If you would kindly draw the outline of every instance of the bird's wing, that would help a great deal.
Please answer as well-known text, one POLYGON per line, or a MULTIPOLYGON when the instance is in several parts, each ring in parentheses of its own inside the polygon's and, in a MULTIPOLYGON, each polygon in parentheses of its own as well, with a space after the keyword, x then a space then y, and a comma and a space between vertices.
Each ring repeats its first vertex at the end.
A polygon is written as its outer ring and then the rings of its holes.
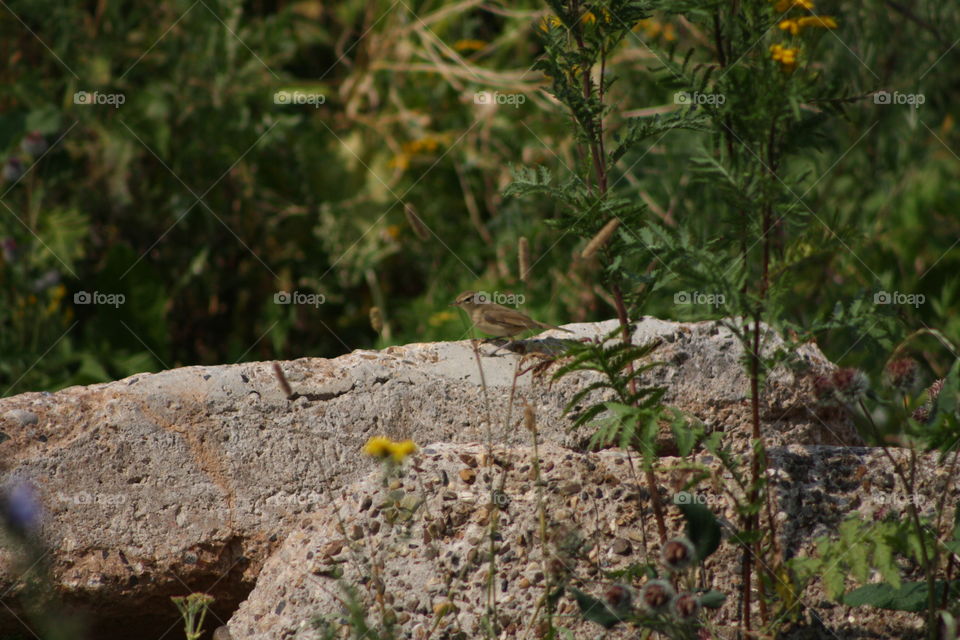
POLYGON ((530 328, 533 321, 523 314, 511 309, 497 305, 488 305, 483 306, 481 312, 482 316, 485 321, 491 324, 498 324, 504 326, 514 327, 519 331, 525 329, 530 328))

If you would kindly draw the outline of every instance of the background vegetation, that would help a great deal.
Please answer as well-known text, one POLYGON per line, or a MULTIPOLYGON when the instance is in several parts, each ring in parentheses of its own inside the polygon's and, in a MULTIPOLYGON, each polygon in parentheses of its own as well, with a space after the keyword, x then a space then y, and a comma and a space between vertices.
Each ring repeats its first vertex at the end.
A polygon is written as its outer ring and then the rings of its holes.
MULTIPOLYGON (((598 284, 599 261, 581 258, 585 237, 542 223, 559 215, 553 199, 505 197, 512 165, 543 166, 562 176, 583 162, 566 110, 549 95, 550 80, 534 66, 543 53, 542 22, 548 11, 540 2, 314 1, 166 0, 150 3, 8 0, 0 9, 0 151, 4 172, 0 196, 0 395, 86 383, 182 365, 341 354, 351 349, 466 336, 469 326, 447 305, 461 289, 523 293, 528 313, 550 322, 608 319, 616 313, 598 284), (323 104, 277 104, 277 91, 303 91, 323 104), (314 295, 322 304, 277 304, 274 296, 283 291, 314 295), (76 103, 80 91, 123 97, 123 105, 76 103), (516 259, 521 237, 529 242, 530 272, 523 282, 516 259), (83 294, 123 295, 122 304, 84 304, 83 294), (371 307, 380 309, 381 331, 370 326, 371 307)), ((896 2, 821 2, 817 11, 836 17, 839 27, 821 35, 815 63, 825 94, 842 97, 780 172, 801 185, 791 215, 813 218, 795 251, 783 316, 800 327, 849 315, 882 292, 922 297, 922 303, 877 305, 878 316, 821 335, 820 344, 835 361, 875 368, 899 340, 917 328, 937 328, 956 342, 960 223, 956 121, 959 6, 924 0, 908 5, 896 2), (923 96, 921 105, 877 103, 874 91, 923 96)), ((708 133, 671 130, 628 152, 608 172, 618 196, 645 203, 651 222, 687 231, 694 242, 714 237, 722 211, 690 161, 709 147, 708 133)), ((692 50, 694 59, 712 60, 712 35, 685 18, 662 10, 632 31, 608 56, 617 77, 606 98, 619 109, 605 124, 613 136, 627 131, 632 120, 680 111, 666 61, 692 50)), ((675 293, 690 286, 666 281, 647 296, 641 312, 667 318, 720 317, 723 306, 675 304, 675 293)), ((931 350, 928 364, 943 376, 950 362, 931 350)), ((756 44, 761 52, 782 37, 775 28, 756 44)), ((803 104, 800 108, 814 114, 825 105, 803 104)))

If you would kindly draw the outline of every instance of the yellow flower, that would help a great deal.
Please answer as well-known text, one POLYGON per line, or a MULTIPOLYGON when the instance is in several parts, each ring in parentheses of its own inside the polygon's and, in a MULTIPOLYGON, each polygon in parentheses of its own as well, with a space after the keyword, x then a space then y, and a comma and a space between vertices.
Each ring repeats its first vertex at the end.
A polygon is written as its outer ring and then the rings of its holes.
POLYGON ((661 31, 661 25, 656 20, 650 19, 644 19, 639 21, 633 29, 635 31, 643 30, 648 38, 655 38, 661 31))
POLYGON ((549 15, 544 17, 539 28, 543 31, 548 31, 552 28, 560 27, 562 23, 558 17, 553 15, 549 15))
POLYGON ((834 29, 838 27, 836 21, 833 17, 827 16, 808 16, 797 19, 797 22, 800 27, 818 27, 828 29, 834 29))
POLYGON ((402 170, 406 170, 410 164, 410 156, 404 153, 402 153, 393 157, 389 162, 389 167, 398 169, 402 170))
POLYGON ((797 19, 786 19, 781 21, 778 26, 781 30, 788 31, 793 35, 798 35, 800 29, 800 25, 797 19))
POLYGON ((804 28, 811 27, 816 27, 828 29, 835 29, 837 24, 834 18, 829 16, 807 16, 795 19, 788 19, 782 20, 779 24, 780 30, 788 31, 795 36, 804 28))
POLYGON ((415 452, 417 448, 414 442, 408 439, 401 442, 395 442, 391 443, 391 450, 390 452, 393 458, 397 463, 401 462, 409 455, 415 452))
POLYGON ((62 300, 66 293, 66 289, 64 285, 60 284, 51 289, 50 300, 46 309, 46 315, 52 315, 57 310, 62 300))
POLYGON ((791 72, 795 69, 797 62, 797 57, 798 49, 794 48, 788 48, 778 44, 775 44, 770 46, 771 58, 781 64, 781 69, 785 72, 791 72))
POLYGON ((475 39, 462 39, 453 44, 453 48, 458 51, 464 51, 473 50, 477 51, 485 49, 487 45, 486 41, 475 39))
POLYGON ((399 442, 395 442, 384 436, 374 436, 369 439, 363 448, 363 452, 367 455, 375 458, 384 459, 391 458, 395 462, 400 463, 408 456, 417 450, 415 443, 410 439, 399 442))
POLYGON ((391 449, 392 441, 388 438, 381 436, 374 436, 369 439, 363 448, 363 452, 367 455, 376 458, 385 458, 391 455, 391 449))
POLYGON ((676 40, 676 30, 673 24, 667 23, 664 24, 652 19, 644 19, 639 21, 633 29, 635 31, 642 30, 647 38, 652 39, 662 36, 665 41, 672 41, 676 40))
POLYGON ((432 314, 428 319, 428 325, 432 327, 438 327, 443 325, 456 318, 456 313, 448 310, 444 310, 432 314))
POLYGON ((589 11, 583 14, 581 19, 584 24, 594 24, 596 21, 596 15, 589 11))

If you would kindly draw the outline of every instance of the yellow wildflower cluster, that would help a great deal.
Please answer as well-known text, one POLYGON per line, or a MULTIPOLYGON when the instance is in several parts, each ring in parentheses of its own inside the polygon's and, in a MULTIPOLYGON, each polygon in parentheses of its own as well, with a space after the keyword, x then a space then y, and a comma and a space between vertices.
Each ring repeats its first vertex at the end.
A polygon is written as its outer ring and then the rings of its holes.
MULTIPOLYGON (((833 29, 837 28, 837 22, 833 17, 812 15, 782 19, 778 24, 781 31, 787 32, 792 36, 798 36, 804 29, 813 28, 833 29)), ((799 48, 795 47, 788 47, 781 44, 774 44, 769 47, 771 57, 774 61, 779 62, 783 72, 790 73, 795 70, 798 58, 799 48)), ((787 12, 794 8, 812 12, 814 8, 814 0, 772 0, 776 11, 783 13, 787 12)))
POLYGON ((792 72, 796 66, 798 49, 785 47, 779 44, 775 44, 770 47, 771 56, 773 60, 779 62, 783 71, 788 72, 792 72))
POLYGON ((645 36, 649 39, 654 39, 661 37, 667 42, 676 40, 676 31, 674 25, 670 23, 662 23, 656 20, 650 19, 639 20, 633 31, 643 31, 645 36))
POLYGON ((456 319, 457 317, 453 311, 443 310, 444 311, 435 312, 429 317, 427 322, 430 327, 436 328, 444 325, 456 319))
POLYGON ((449 145, 453 137, 449 134, 441 134, 439 135, 427 135, 421 138, 403 143, 401 152, 391 159, 389 165, 392 168, 398 168, 404 170, 409 167, 411 158, 419 154, 427 154, 436 152, 443 145, 449 145))
POLYGON ((418 449, 412 440, 406 440, 397 442, 383 436, 374 436, 369 439, 363 448, 363 452, 369 456, 380 459, 390 459, 398 463, 403 461, 407 457, 418 449))

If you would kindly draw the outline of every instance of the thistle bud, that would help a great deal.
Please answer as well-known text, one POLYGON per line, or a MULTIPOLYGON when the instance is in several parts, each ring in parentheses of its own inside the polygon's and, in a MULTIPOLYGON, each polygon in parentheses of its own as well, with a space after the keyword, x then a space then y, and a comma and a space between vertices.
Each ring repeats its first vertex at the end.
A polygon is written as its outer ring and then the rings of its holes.
POLYGON ((664 611, 669 608, 670 603, 675 596, 675 592, 670 583, 663 580, 650 580, 644 586, 640 594, 640 601, 646 608, 655 613, 659 613, 664 611))
POLYGON ((832 376, 832 381, 836 398, 844 404, 850 405, 855 404, 861 400, 865 395, 869 388, 869 381, 864 373, 858 369, 850 368, 843 368, 835 371, 832 376))
POLYGON ((883 378, 884 383, 902 393, 906 393, 912 390, 915 386, 918 380, 918 366, 916 361, 910 358, 901 358, 888 363, 884 369, 883 378))
POLYGON ((629 612, 632 607, 632 595, 630 590, 627 586, 619 584, 613 584, 606 592, 605 596, 607 602, 615 613, 622 614, 629 612))
POLYGON ((677 595, 671 602, 671 609, 674 615, 680 619, 690 619, 694 618, 699 614, 701 606, 698 598, 692 593, 686 592, 677 595))
POLYGON ((24 172, 23 165, 19 158, 13 157, 9 157, 3 167, 2 174, 3 180, 6 182, 15 182, 21 178, 24 172))
POLYGON ((20 146, 22 150, 30 156, 36 158, 42 155, 48 149, 48 145, 41 133, 37 131, 33 131, 26 134, 22 141, 20 146))
POLYGON ((687 538, 675 538, 667 542, 663 547, 661 551, 661 560, 665 567, 674 572, 680 571, 690 566, 694 563, 696 556, 695 548, 687 538))

